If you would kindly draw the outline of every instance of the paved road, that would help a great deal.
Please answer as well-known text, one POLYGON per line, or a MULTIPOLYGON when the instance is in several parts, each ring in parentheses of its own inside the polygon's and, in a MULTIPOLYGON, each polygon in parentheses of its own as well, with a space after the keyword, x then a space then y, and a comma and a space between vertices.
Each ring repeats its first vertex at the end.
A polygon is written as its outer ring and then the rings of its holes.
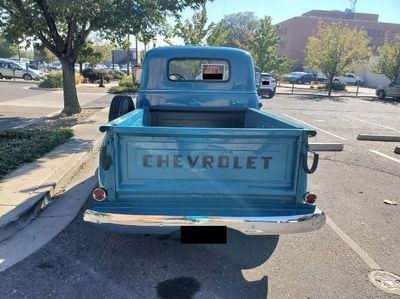
MULTIPOLYGON (((1 80, 0 85, 0 129, 5 129, 28 123, 38 118, 61 111, 63 107, 63 95, 62 91, 55 91, 33 90, 29 89, 34 83, 14 83, 1 80)), ((106 93, 106 89, 99 90, 94 88, 90 88, 82 89, 82 92, 78 87, 78 95, 80 103, 83 107, 104 107, 108 106, 112 96, 106 93)))
POLYGON ((292 120, 296 119, 317 128, 318 135, 314 140, 320 142, 343 142, 346 150, 340 153, 322 153, 319 169, 310 178, 310 189, 319 195, 318 204, 328 215, 331 221, 320 230, 312 233, 293 235, 246 237, 235 231, 229 231, 228 245, 180 245, 177 235, 158 236, 134 235, 108 232, 82 222, 81 215, 57 237, 36 253, 0 274, 0 298, 176 298, 385 298, 399 298, 378 290, 368 280, 369 267, 364 254, 358 255, 342 238, 344 233, 366 254, 383 269, 400 274, 400 205, 390 206, 383 203, 384 198, 400 202, 400 156, 393 153, 394 143, 361 142, 356 140, 357 134, 362 133, 400 134, 400 102, 382 102, 353 99, 319 99, 296 96, 277 96, 270 100, 265 100, 263 109, 292 120))

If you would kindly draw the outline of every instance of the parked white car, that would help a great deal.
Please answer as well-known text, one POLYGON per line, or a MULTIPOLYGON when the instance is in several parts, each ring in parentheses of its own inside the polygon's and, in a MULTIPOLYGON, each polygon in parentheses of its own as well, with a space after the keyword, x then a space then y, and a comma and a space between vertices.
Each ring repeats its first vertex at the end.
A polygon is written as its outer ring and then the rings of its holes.
POLYGON ((387 85, 379 86, 378 87, 375 92, 379 99, 383 100, 384 99, 388 97, 396 98, 400 98, 400 80, 396 80, 398 81, 394 81, 387 85))
POLYGON ((276 80, 271 74, 267 73, 261 73, 261 80, 260 85, 258 89, 258 95, 261 97, 267 96, 270 98, 271 98, 275 95, 276 89, 276 80))
POLYGON ((343 83, 357 85, 361 85, 363 82, 363 80, 359 77, 354 74, 350 73, 346 73, 342 76, 336 76, 334 77, 334 81, 339 81, 343 83))
POLYGON ((120 70, 120 68, 118 64, 112 64, 109 66, 109 70, 120 70))
POLYGON ((26 63, 17 63, 11 60, 7 59, 0 59, 0 79, 4 78, 9 79, 14 78, 12 77, 18 78, 22 78, 25 80, 38 80, 44 77, 46 75, 41 71, 32 69, 28 67, 26 63))

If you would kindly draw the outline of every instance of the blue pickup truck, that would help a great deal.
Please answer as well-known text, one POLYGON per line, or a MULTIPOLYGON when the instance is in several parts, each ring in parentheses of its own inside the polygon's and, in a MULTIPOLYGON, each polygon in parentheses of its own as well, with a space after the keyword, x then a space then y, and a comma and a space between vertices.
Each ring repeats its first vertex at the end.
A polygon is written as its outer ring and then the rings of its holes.
POLYGON ((110 122, 100 127, 100 131, 106 133, 101 149, 99 171, 99 187, 93 191, 94 202, 84 215, 84 220, 106 227, 128 229, 134 232, 168 233, 179 228, 190 226, 221 226, 234 229, 249 235, 261 235, 305 232, 317 230, 325 223, 325 214, 316 207, 316 195, 307 190, 307 176, 316 170, 319 155, 310 152, 307 138, 315 136, 316 132, 268 113, 261 112, 257 94, 254 67, 251 55, 239 49, 214 47, 162 47, 149 50, 144 61, 140 90, 136 99, 136 108, 131 96, 116 96, 111 103, 109 118, 110 122))

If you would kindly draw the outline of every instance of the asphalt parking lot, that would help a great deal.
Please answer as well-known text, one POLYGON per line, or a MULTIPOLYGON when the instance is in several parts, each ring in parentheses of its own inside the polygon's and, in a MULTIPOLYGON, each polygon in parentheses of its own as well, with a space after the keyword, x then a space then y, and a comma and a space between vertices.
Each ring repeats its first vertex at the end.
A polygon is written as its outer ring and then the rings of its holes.
MULTIPOLYGON (((17 79, 15 83, 12 80, 0 79, 0 130, 13 128, 14 127, 28 124, 42 117, 61 112, 63 105, 63 95, 62 91, 54 91, 31 89, 29 87, 36 87, 35 82, 17 79)), ((78 86, 78 95, 80 103, 83 108, 94 107, 104 107, 108 106, 111 100, 111 95, 107 94, 106 88, 102 89, 96 88, 83 88, 86 86, 78 86)))
POLYGON ((400 156, 392 153, 396 143, 356 141, 359 133, 400 135, 400 101, 378 101, 373 99, 339 98, 287 95, 277 95, 272 99, 263 100, 263 110, 314 128, 319 132, 312 142, 336 142, 344 144, 344 152, 322 152, 318 171, 310 176, 309 189, 318 195, 317 205, 328 214, 329 221, 321 230, 310 233, 291 235, 246 237, 235 231, 229 231, 227 245, 181 245, 176 234, 164 236, 150 235, 133 235, 108 232, 82 222, 82 213, 59 235, 36 253, 0 274, 0 298, 228 298, 399 298, 383 292, 370 283, 368 275, 373 265, 400 275, 400 156), (398 201, 399 205, 388 205, 384 203, 385 199, 398 201))

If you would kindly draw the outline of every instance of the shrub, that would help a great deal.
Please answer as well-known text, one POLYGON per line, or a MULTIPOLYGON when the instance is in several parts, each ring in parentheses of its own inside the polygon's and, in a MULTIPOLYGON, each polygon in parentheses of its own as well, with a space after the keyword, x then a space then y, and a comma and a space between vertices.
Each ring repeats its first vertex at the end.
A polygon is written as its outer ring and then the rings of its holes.
MULTIPOLYGON (((333 81, 331 86, 332 88, 332 90, 338 91, 342 91, 346 90, 346 84, 339 81, 333 81)), ((330 85, 327 85, 327 89, 328 87, 330 85)))
POLYGON ((82 77, 80 73, 75 73, 75 84, 78 85, 82 82, 82 77))
POLYGON ((114 86, 110 88, 109 88, 108 92, 114 94, 131 93, 137 93, 139 89, 135 86, 130 87, 128 86, 114 86))
POLYGON ((0 152, 2 153, 0 156, 0 179, 17 168, 22 164, 32 162, 49 152, 57 146, 65 142, 73 136, 73 132, 70 128, 59 128, 33 129, 13 129, 0 132, 0 152))
POLYGON ((128 76, 125 75, 121 80, 120 80, 118 85, 121 87, 133 87, 132 77, 128 76))
POLYGON ((100 80, 101 78, 101 74, 103 74, 103 79, 108 82, 111 81, 112 77, 112 76, 108 71, 104 70, 95 69, 91 68, 87 68, 82 71, 82 76, 85 78, 89 79, 90 82, 94 82, 100 80))
POLYGON ((62 72, 58 71, 54 72, 52 72, 46 75, 46 77, 40 82, 39 87, 44 88, 62 88, 63 85, 62 72))
POLYGON ((123 71, 117 70, 111 70, 108 72, 112 75, 113 79, 121 80, 125 75, 126 77, 125 73, 121 72, 123 71))

